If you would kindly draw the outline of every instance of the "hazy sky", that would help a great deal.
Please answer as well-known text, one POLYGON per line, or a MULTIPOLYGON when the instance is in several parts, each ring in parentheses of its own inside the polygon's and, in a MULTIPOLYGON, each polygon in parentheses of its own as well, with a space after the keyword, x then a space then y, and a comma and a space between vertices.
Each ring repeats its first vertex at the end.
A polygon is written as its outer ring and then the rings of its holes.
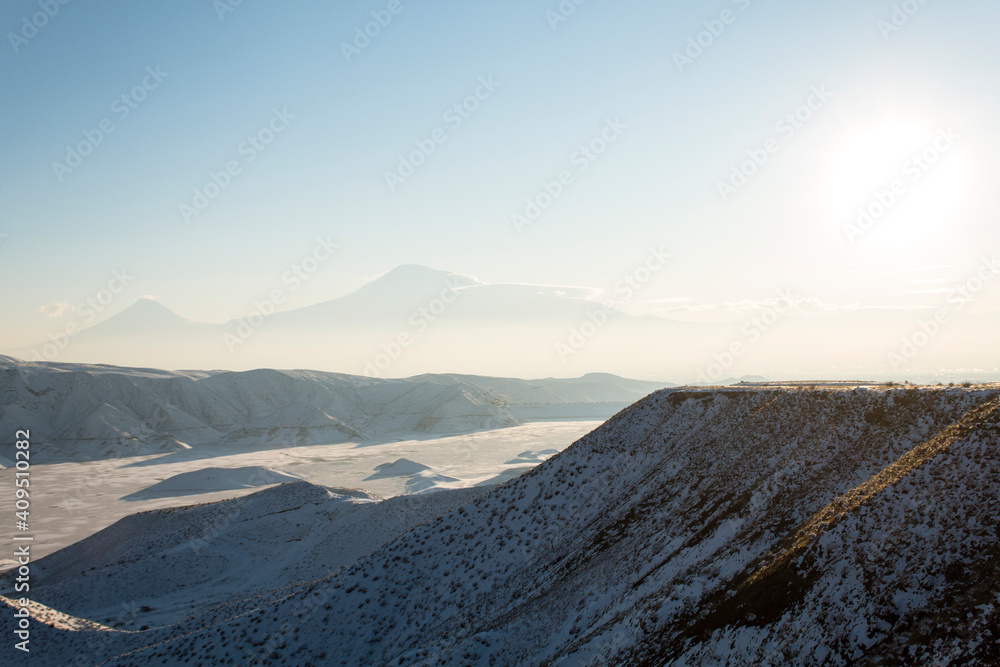
MULTIPOLYGON (((4 282, 0 348, 34 343, 125 270, 128 284, 101 315, 112 314, 147 293, 187 318, 217 322, 246 313, 256 298, 326 238, 340 246, 286 303, 291 308, 341 296, 399 264, 414 263, 475 275, 481 280, 609 287, 644 261, 650 246, 664 246, 672 256, 630 308, 687 318, 707 305, 772 298, 780 287, 831 305, 926 306, 975 272, 983 256, 1000 251, 997 203, 1000 145, 1000 4, 985 0, 891 1, 887 0, 656 2, 460 1, 286 2, 211 0, 69 3, 7 0, 0 7, 3 106, 0 165, 0 278, 4 282), (880 195, 887 211, 866 229, 850 231, 861 206, 877 212, 880 195), (546 201, 545 183, 558 196, 532 221, 526 198, 546 201), (412 175, 399 165, 421 146, 412 175)), ((976 296, 985 311, 1000 303, 1000 281, 976 296)))

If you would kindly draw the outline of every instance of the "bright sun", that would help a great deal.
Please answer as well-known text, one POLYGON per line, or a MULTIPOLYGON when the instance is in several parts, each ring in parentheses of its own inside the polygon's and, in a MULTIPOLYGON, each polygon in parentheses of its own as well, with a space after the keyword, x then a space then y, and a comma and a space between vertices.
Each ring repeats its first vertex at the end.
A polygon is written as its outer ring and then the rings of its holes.
POLYGON ((844 227, 846 237, 854 244, 882 252, 893 250, 906 251, 930 243, 940 232, 945 231, 962 206, 965 177, 961 156, 961 135, 949 127, 901 121, 881 123, 861 132, 853 132, 846 136, 829 179, 831 212, 844 227))

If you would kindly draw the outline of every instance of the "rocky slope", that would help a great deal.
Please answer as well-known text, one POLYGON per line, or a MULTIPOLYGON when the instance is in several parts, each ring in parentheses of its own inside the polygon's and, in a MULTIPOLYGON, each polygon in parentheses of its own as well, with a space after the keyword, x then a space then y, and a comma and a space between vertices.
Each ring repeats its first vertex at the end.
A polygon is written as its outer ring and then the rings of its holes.
POLYGON ((98 641, 107 665, 265 663, 274 665, 613 664, 992 664, 1000 658, 998 557, 1000 553, 1000 386, 964 388, 752 388, 663 390, 648 397, 526 474, 414 528, 326 578, 234 599, 175 625, 129 634, 100 629, 69 631, 37 625, 37 633, 49 659, 67 661, 87 652, 87 640, 98 641))

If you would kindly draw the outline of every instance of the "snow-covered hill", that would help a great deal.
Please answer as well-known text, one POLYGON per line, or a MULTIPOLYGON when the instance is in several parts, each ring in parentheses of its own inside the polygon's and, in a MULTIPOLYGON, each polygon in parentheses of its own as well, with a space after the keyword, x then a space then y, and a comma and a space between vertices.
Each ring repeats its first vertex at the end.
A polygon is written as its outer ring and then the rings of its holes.
POLYGON ((641 401, 533 470, 469 502, 415 527, 327 578, 224 601, 173 626, 126 634, 97 629, 70 632, 36 624, 33 636, 51 659, 67 661, 97 642, 111 665, 205 663, 294 665, 317 664, 825 664, 994 664, 999 659, 1000 557, 1000 386, 972 388, 761 388, 662 390, 641 401))
MULTIPOLYGON (((289 446, 362 440, 393 431, 445 434, 509 427, 521 422, 504 407, 512 403, 535 402, 565 403, 588 397, 635 401, 663 384, 628 380, 614 376, 587 377, 576 380, 520 380, 472 376, 428 375, 405 379, 381 379, 315 371, 262 369, 242 372, 177 372, 85 364, 24 362, 0 356, 0 430, 30 429, 39 460, 126 456, 232 444, 251 446, 289 446)), ((0 456, 8 456, 11 444, 0 444, 0 456)))
POLYGON ((669 383, 627 379, 608 373, 591 373, 578 378, 550 378, 535 380, 456 374, 427 374, 409 378, 413 380, 427 379, 435 381, 450 380, 457 383, 468 383, 503 396, 506 404, 519 405, 553 405, 634 401, 656 390, 677 385, 669 383))
POLYGON ((451 490, 431 494, 385 500, 363 491, 327 488, 299 481, 285 484, 248 496, 227 501, 134 514, 76 544, 56 552, 33 565, 32 599, 73 615, 115 623, 124 601, 145 609, 128 622, 131 629, 176 622, 191 615, 194 601, 199 605, 214 604, 259 589, 272 588, 326 577, 414 526, 483 494, 483 488, 451 490))
POLYGON ((257 466, 249 466, 238 468, 227 468, 209 467, 194 471, 178 474, 121 498, 125 500, 139 500, 153 498, 189 495, 225 490, 266 486, 298 480, 303 478, 285 472, 257 466))

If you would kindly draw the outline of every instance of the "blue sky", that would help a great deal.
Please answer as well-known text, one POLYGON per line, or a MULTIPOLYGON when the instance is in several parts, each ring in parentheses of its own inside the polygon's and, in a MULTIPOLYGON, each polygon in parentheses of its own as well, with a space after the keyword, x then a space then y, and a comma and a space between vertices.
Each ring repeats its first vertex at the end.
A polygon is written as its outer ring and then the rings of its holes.
MULTIPOLYGON (((216 322, 240 315, 322 237, 336 238, 341 251, 290 297, 289 308, 343 295, 399 264, 414 263, 475 275, 481 280, 608 287, 642 261, 650 244, 668 247, 674 263, 651 283, 634 309, 690 319, 715 304, 768 299, 783 286, 827 304, 908 307, 932 304, 937 288, 965 279, 1000 242, 996 213, 1000 60, 996 37, 1000 6, 985 0, 927 1, 889 33, 895 3, 881 0, 822 2, 585 2, 557 24, 558 0, 495 2, 409 1, 349 63, 341 47, 390 2, 270 2, 247 0, 221 15, 213 1, 68 3, 33 33, 25 27, 47 3, 9 0, 0 9, 3 104, 0 163, 0 278, 4 285, 0 348, 34 343, 72 314, 72 306, 103 289, 118 269, 135 277, 102 317, 149 293, 186 318, 216 322), (928 151, 948 128, 954 138, 872 227, 853 242, 844 225, 900 177, 910 156, 928 151), (392 192, 384 175, 439 127, 447 138, 392 192), (573 180, 535 221, 518 231, 511 219, 566 169, 573 180), (240 170, 202 212, 185 221, 179 209, 233 160, 240 170), (771 139, 778 148, 724 201, 718 185, 771 139), (69 174, 52 168, 104 121, 114 127, 69 174), (573 157, 611 122, 623 129, 583 171, 573 157), (459 125, 446 121, 446 111, 475 92, 484 78, 498 84, 459 125), (244 141, 267 128, 278 109, 285 125, 250 162, 244 141), (781 119, 811 101, 815 107, 790 137, 779 129, 781 119), (700 35, 707 47, 681 69, 674 56, 700 35), (121 101, 146 79, 147 87, 124 118, 121 101)), ((980 308, 993 311, 1000 300, 984 290, 980 308)))

